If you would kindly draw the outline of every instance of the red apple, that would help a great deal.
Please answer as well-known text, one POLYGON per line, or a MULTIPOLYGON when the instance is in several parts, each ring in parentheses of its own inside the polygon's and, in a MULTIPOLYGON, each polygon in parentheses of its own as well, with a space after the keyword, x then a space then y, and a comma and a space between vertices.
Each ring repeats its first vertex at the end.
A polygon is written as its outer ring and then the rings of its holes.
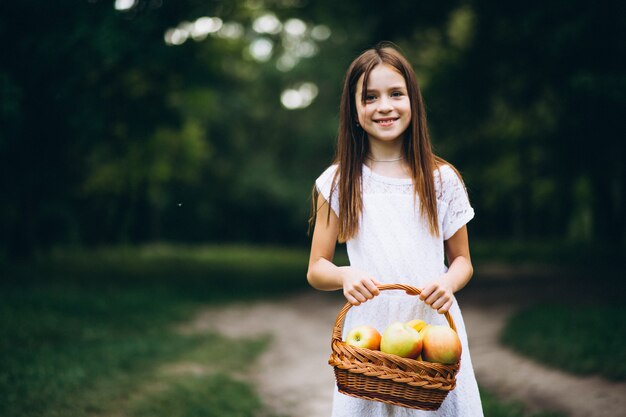
POLYGON ((446 364, 450 364, 459 363, 461 356, 462 348, 460 340, 456 332, 448 326, 429 325, 427 330, 423 334, 423 342, 422 357, 424 361, 446 364))
POLYGON ((418 331, 404 323, 398 322, 394 322, 386 328, 382 336, 380 348, 382 352, 396 355, 402 357, 415 359, 419 356, 422 349, 422 337, 418 331))
POLYGON ((361 325, 356 327, 349 331, 346 338, 346 342, 347 344, 361 348, 365 348, 373 350, 379 350, 381 341, 381 336, 379 332, 374 328, 370 326, 366 325, 361 325))

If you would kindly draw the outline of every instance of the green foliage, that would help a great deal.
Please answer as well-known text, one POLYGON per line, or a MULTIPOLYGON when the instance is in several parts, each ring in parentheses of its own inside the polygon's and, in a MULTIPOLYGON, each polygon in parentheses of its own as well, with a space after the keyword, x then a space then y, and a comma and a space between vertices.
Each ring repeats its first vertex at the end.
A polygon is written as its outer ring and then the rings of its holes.
POLYGON ((424 93, 435 150, 462 171, 478 215, 473 232, 480 237, 527 239, 546 238, 624 244, 623 199, 624 128, 621 119, 626 103, 626 80, 614 57, 623 55, 623 5, 552 1, 507 7, 494 0, 439 2, 388 1, 383 9, 372 0, 298 2, 294 1, 139 1, 128 11, 115 10, 112 1, 93 0, 48 2, 32 0, 3 4, 0 16, 0 36, 8 40, 0 70, 0 162, 6 174, 0 177, 0 258, 29 255, 57 244, 90 245, 145 242, 157 240, 304 244, 310 190, 316 177, 330 162, 333 154, 342 76, 353 56, 382 39, 396 42, 414 64, 424 93), (204 16, 218 17, 241 32, 239 37, 201 36, 178 45, 167 45, 164 34, 204 16), (253 29, 255 20, 268 12, 285 25, 290 18, 300 18, 309 28, 301 38, 281 32, 260 34, 253 29), (292 111, 280 105, 280 93, 303 82, 313 82, 320 92, 310 106, 292 111), (267 60, 253 58, 250 47, 260 37, 274 45, 267 60), (320 24, 330 29, 329 39, 314 39, 311 32, 320 24), (292 66, 283 66, 285 57, 295 59, 292 66))
POLYGON ((626 380, 626 352, 623 347, 626 342, 626 330, 623 324, 626 319, 626 312, 623 307, 623 300, 609 300, 605 305, 538 305, 523 310, 513 316, 506 325, 501 337, 503 342, 518 351, 541 362, 578 374, 597 374, 611 379, 626 380))
MULTIPOLYGON (((498 262, 511 265, 528 264, 540 264, 552 266, 560 266, 596 274, 610 266, 615 258, 621 253, 621 248, 607 244, 564 240, 560 239, 556 240, 545 239, 541 240, 526 240, 474 239, 470 238, 470 242, 472 259, 477 263, 488 262, 498 262)), ((470 224, 470 228, 474 227, 470 224)))
POLYGON ((597 8, 581 2, 569 3, 568 8, 555 1, 526 5, 522 8, 502 7, 501 3, 486 0, 467 3, 451 13, 446 26, 417 31, 401 45, 412 51, 419 73, 424 74, 426 102, 430 105, 430 118, 436 148, 460 168, 465 177, 471 197, 485 221, 476 221, 474 231, 481 236, 506 236, 524 239, 531 237, 561 237, 592 240, 611 228, 615 232, 607 240, 623 243, 623 224, 620 219, 620 203, 605 193, 609 187, 623 191, 624 181, 610 179, 621 158, 596 151, 592 137, 609 143, 620 128, 616 110, 626 106, 597 84, 585 93, 574 85, 583 72, 598 81, 602 78, 599 68, 604 67, 620 92, 623 84, 608 55, 598 56, 600 49, 623 50, 623 45, 616 45, 615 29, 624 26, 617 22, 610 7, 597 8), (592 184, 586 196, 574 190, 576 182, 586 181, 592 184), (592 66, 581 64, 575 57, 581 54, 592 58, 597 63, 592 66), (606 117, 595 118, 590 113, 599 108, 607 110, 606 117), (458 43, 459 32, 472 41, 458 43))
POLYGON ((53 291, 58 286, 67 289, 76 288, 80 291, 89 290, 94 302, 105 293, 113 298, 122 296, 131 300, 154 299, 178 297, 185 300, 210 301, 225 301, 235 298, 277 295, 305 287, 308 255, 304 250, 286 248, 239 246, 177 246, 156 244, 137 247, 116 247, 86 250, 59 249, 30 263, 6 266, 5 286, 19 293, 21 288, 42 287, 42 291, 53 291))
POLYGON ((211 409, 211 415, 250 415, 258 408, 259 400, 248 382, 239 380, 236 375, 244 375, 268 342, 267 338, 232 340, 213 334, 189 334, 177 330, 177 324, 188 320, 199 305, 282 294, 305 287, 306 252, 292 250, 237 247, 186 247, 152 246, 140 248, 113 248, 90 252, 59 251, 28 264, 2 268, 0 286, 0 398, 0 414, 4 416, 83 416, 87 414, 108 413, 121 409, 132 410, 132 415, 192 415, 211 409), (167 368, 167 363, 175 367, 191 363, 200 373, 195 377, 167 368), (158 403, 163 409, 156 414, 153 407, 158 403))

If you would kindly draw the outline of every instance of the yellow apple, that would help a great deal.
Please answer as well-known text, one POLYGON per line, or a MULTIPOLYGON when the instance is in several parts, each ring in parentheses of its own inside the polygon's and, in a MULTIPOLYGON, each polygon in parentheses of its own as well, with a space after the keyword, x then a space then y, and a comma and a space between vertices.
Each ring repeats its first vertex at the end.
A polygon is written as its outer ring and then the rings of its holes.
POLYGON ((381 341, 380 350, 385 353, 393 354, 402 357, 415 359, 419 356, 422 349, 422 337, 419 332, 405 323, 399 322, 394 322, 387 327, 383 333, 381 341))
POLYGON ((381 335, 374 327, 366 325, 360 325, 350 330, 346 338, 346 343, 353 346, 374 350, 379 350, 381 341, 381 335))
POLYGON ((419 332, 421 332, 428 324, 423 320, 419 319, 415 319, 408 322, 406 323, 411 327, 412 327, 419 332))
POLYGON ((448 326, 442 326, 430 325, 427 331, 423 333, 423 348, 421 353, 424 361, 446 364, 453 364, 459 362, 461 357, 462 348, 460 340, 456 332, 448 326))

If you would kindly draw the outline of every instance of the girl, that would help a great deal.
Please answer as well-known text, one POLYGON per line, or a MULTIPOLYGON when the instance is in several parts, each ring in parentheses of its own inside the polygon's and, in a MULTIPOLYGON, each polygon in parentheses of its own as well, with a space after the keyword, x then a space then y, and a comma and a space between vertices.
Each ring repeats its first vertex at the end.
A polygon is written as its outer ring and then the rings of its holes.
POLYGON ((463 347, 460 371, 457 375, 457 385, 436 412, 419 411, 346 396, 335 390, 332 417, 416 416, 477 417, 484 415, 469 353, 464 323, 454 293, 466 285, 473 274, 466 225, 474 216, 460 174, 448 163, 432 153, 423 101, 414 72, 407 60, 392 46, 381 44, 357 56, 347 71, 341 100, 338 142, 335 161, 315 182, 312 224, 314 228, 307 278, 310 285, 320 290, 342 290, 349 303, 360 307, 350 309, 343 326, 346 331, 360 324, 370 324, 381 331, 392 322, 420 318, 431 324, 447 324, 442 313, 449 311, 455 322, 463 347), (399 291, 378 292, 377 283, 406 283, 420 288, 422 302, 399 291), (350 266, 339 267, 332 263, 337 240, 346 243, 350 266), (444 264, 444 254, 449 266, 444 264))

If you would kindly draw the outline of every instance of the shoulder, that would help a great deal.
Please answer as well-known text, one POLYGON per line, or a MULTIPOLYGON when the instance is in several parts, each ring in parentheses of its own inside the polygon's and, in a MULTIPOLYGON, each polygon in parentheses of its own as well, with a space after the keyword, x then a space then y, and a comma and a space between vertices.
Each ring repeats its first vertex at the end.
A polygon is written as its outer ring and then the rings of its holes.
POLYGON ((315 182, 315 186, 327 201, 332 194, 336 192, 336 188, 333 183, 338 166, 336 164, 329 167, 317 178, 315 182))
POLYGON ((441 177, 442 179, 446 179, 451 178, 455 176, 460 178, 460 175, 456 169, 451 164, 447 163, 437 166, 437 167, 434 172, 435 178, 441 177))
POLYGON ((465 185, 461 176, 457 169, 449 163, 445 163, 438 166, 434 171, 435 187, 437 191, 438 198, 446 199, 462 190, 465 192, 465 185))
POLYGON ((334 177, 337 170, 338 166, 337 164, 333 164, 324 170, 320 176, 316 179, 316 183, 319 187, 325 185, 330 185, 333 180, 334 177))
POLYGON ((317 178, 315 182, 315 186, 317 190, 325 200, 331 202, 331 207, 335 214, 339 213, 339 205, 337 195, 337 191, 336 187, 333 183, 338 166, 336 164, 329 167, 317 178))
POLYGON ((462 183, 463 181, 460 174, 457 169, 450 164, 446 163, 438 166, 434 171, 434 179, 438 182, 444 185, 452 183, 462 183))
POLYGON ((324 175, 334 175, 338 168, 338 164, 332 164, 321 174, 324 175))

